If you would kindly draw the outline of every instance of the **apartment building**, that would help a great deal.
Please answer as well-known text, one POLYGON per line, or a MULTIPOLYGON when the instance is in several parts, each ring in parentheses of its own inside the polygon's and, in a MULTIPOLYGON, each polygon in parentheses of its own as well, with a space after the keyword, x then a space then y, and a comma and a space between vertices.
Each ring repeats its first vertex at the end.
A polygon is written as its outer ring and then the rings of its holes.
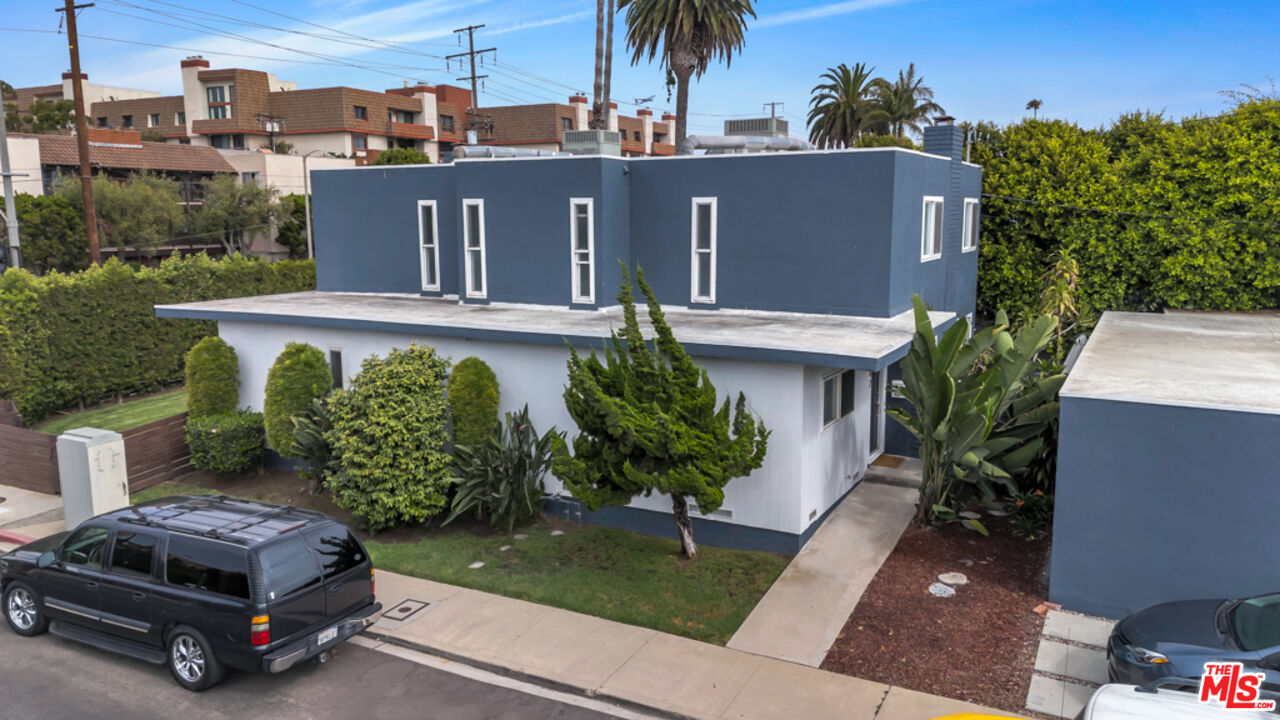
MULTIPOLYGON (((481 108, 481 116, 492 122, 492 128, 480 137, 481 144, 522 147, 545 150, 563 150, 565 132, 589 129, 590 109, 586 96, 576 95, 569 98, 569 104, 552 103, 481 108)), ((673 137, 675 116, 668 114, 655 123, 652 110, 640 109, 634 117, 619 115, 617 103, 611 103, 607 128, 620 134, 622 154, 628 158, 652 155, 674 155, 675 147, 669 142, 673 137)))
MULTIPOLYGON (((16 105, 19 112, 26 112, 34 101, 53 102, 73 99, 72 72, 63 72, 61 83, 55 84, 14 89, 15 96, 12 102, 16 105)), ((161 93, 150 91, 101 85, 89 82, 87 73, 81 72, 81 82, 86 104, 108 101, 159 97, 161 93)))

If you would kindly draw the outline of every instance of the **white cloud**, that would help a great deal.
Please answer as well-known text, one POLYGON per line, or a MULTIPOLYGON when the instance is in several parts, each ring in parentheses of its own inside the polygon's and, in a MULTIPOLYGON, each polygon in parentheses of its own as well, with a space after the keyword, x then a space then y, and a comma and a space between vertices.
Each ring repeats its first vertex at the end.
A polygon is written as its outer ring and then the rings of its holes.
POLYGON ((754 28, 774 26, 814 20, 859 12, 885 7, 903 4, 914 0, 847 0, 843 2, 831 3, 793 10, 762 16, 753 23, 749 23, 749 27, 754 28))

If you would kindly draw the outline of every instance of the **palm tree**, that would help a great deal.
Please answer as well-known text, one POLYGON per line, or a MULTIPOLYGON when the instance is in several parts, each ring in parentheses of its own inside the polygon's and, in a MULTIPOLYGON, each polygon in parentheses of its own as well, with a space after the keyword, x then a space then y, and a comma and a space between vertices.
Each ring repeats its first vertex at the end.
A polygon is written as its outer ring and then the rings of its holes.
POLYGON ((750 0, 620 0, 619 8, 627 8, 627 45, 633 51, 632 64, 638 64, 644 57, 651 61, 660 54, 661 64, 675 74, 677 89, 675 144, 681 144, 686 136, 689 81, 692 76, 700 77, 708 68, 712 59, 721 58, 730 66, 733 51, 741 52, 746 29, 746 16, 756 17, 750 0))
POLYGON ((813 87, 807 122, 810 129, 809 141, 820 148, 851 147, 863 131, 878 123, 886 122, 888 116, 877 104, 874 95, 878 80, 871 77, 872 68, 868 68, 861 62, 851 68, 842 63, 819 77, 828 81, 813 87))
POLYGON ((593 129, 607 129, 610 110, 611 74, 614 18, 615 12, 614 0, 608 0, 607 11, 605 0, 597 0, 596 51, 592 114, 589 127, 593 129))
POLYGON ((876 80, 875 93, 876 102, 886 115, 883 125, 883 130, 899 138, 904 138, 906 132, 921 133, 920 122, 932 115, 946 114, 944 109, 933 101, 933 90, 923 84, 923 78, 916 78, 914 63, 910 63, 907 72, 899 71, 897 80, 891 83, 882 79, 876 80))
POLYGON ((1042 100, 1038 99, 1032 99, 1026 104, 1026 109, 1033 111, 1033 119, 1037 119, 1038 115, 1038 111, 1042 106, 1042 100))

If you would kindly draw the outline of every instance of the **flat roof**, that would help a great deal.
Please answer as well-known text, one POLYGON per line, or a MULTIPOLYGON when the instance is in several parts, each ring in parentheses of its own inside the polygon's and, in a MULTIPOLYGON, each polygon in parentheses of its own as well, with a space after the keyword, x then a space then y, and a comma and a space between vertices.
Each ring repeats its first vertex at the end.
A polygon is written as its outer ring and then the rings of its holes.
POLYGON ((1280 314, 1173 312, 1161 314, 1106 311, 1090 337, 1060 393, 1064 397, 1086 398, 1212 409, 1280 414, 1280 314))
MULTIPOLYGON (((499 304, 462 304, 457 299, 408 295, 313 291, 156 306, 157 317, 328 327, 527 343, 563 345, 566 340, 580 347, 596 347, 624 324, 620 307, 592 311, 553 306, 499 304)), ((794 363, 849 369, 879 370, 904 355, 915 331, 911 311, 887 318, 800 313, 729 310, 693 310, 673 306, 663 311, 676 336, 692 355, 794 363)), ((948 325, 955 316, 952 312, 930 312, 935 329, 948 325)), ((643 306, 639 307, 643 330, 649 338, 651 334, 643 306)))

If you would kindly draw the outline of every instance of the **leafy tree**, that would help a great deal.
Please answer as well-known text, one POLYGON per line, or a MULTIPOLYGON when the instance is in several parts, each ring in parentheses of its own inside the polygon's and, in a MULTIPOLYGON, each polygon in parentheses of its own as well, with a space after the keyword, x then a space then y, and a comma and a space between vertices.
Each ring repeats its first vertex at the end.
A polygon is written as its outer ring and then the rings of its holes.
POLYGON ((302 259, 307 257, 308 251, 306 235, 306 216, 307 204, 303 194, 291 194, 280 198, 279 211, 281 219, 277 227, 276 242, 289 249, 290 259, 302 259))
POLYGON ((221 243, 228 255, 236 253, 247 254, 256 234, 266 232, 279 211, 274 188, 253 182, 241 184, 232 175, 219 175, 202 181, 203 199, 200 209, 191 218, 190 228, 193 235, 215 238, 221 243))
POLYGON ((702 77, 712 60, 723 58, 728 68, 734 52, 741 52, 744 43, 747 16, 754 18, 755 13, 750 0, 619 0, 618 9, 626 8, 626 43, 633 52, 632 65, 646 58, 651 62, 658 56, 661 66, 674 74, 677 87, 675 145, 681 144, 686 137, 689 83, 691 77, 702 77))
POLYGON ((305 343, 289 342, 268 371, 263 411, 267 444, 281 456, 290 458, 300 456, 294 436, 294 415, 307 409, 314 400, 327 394, 332 387, 332 377, 324 354, 320 349, 305 343))
MULTIPOLYGON (((93 179, 93 195, 100 236, 104 247, 131 248, 145 255, 169 241, 177 234, 184 217, 180 201, 179 184, 172 179, 145 171, 129 175, 123 182, 99 175, 93 179)), ((77 177, 66 177, 56 186, 55 193, 71 204, 79 214, 84 214, 80 182, 77 177)))
POLYGON ((295 146, 291 143, 282 140, 280 141, 276 141, 273 151, 277 154, 288 154, 292 152, 295 146))
POLYGON ((854 147, 862 148, 873 147, 901 147, 909 149, 920 149, 918 145, 909 139, 904 137, 899 137, 887 134, 882 135, 872 134, 862 134, 854 144, 854 147))
POLYGON ((68 273, 88 268, 89 261, 83 217, 65 198, 57 195, 35 196, 23 193, 16 196, 16 205, 19 222, 19 232, 22 266, 38 274, 44 274, 52 270, 68 273))
MULTIPOLYGON (((1066 376, 1038 374, 1035 360, 1050 340, 1054 320, 1043 315, 1013 335, 1004 312, 997 313, 995 324, 969 336, 968 322, 962 318, 937 339, 925 305, 918 295, 913 298, 916 330, 909 353, 902 362, 903 391, 911 406, 910 412, 894 407, 887 412, 919 440, 923 474, 916 517, 918 522, 950 519, 976 498, 993 505, 999 497, 998 487, 1011 496, 1019 491, 1014 477, 1024 473, 1042 446, 1044 429, 1058 413, 1057 393, 1066 376)), ((986 531, 977 521, 968 521, 976 530, 986 531)))
POLYGON ((230 412, 237 409, 239 394, 238 360, 234 349, 219 337, 209 336, 196 343, 187 354, 185 368, 187 395, 187 410, 189 417, 193 418, 230 412))
POLYGON ((393 148, 381 152, 373 164, 378 165, 403 165, 430 164, 430 157, 423 152, 413 148, 393 148))
POLYGON ((879 106, 876 96, 877 88, 884 82, 871 76, 873 69, 860 62, 851 68, 843 63, 828 70, 819 77, 824 80, 811 90, 810 108, 807 120, 810 131, 809 141, 820 148, 852 147, 863 131, 888 121, 888 114, 879 106))
POLYGON ((8 83, 0 79, 0 100, 8 100, 16 98, 16 93, 13 87, 8 83))
POLYGON ((7 129, 11 132, 46 133, 70 127, 74 117, 74 102, 70 100, 45 101, 37 99, 32 102, 26 111, 20 112, 16 104, 10 103, 5 105, 7 129))
POLYGON ((917 135, 921 134, 921 122, 927 120, 930 115, 943 114, 944 109, 933 100, 933 92, 931 88, 924 86, 922 77, 916 77, 914 63, 911 63, 905 73, 900 70, 897 79, 891 82, 881 79, 875 82, 874 93, 876 105, 884 112, 884 120, 875 129, 884 131, 897 138, 905 138, 907 130, 917 135))
POLYGON ((671 496, 676 525, 686 558, 697 556, 687 499, 693 497, 703 515, 717 510, 723 502, 725 484, 760 467, 766 454, 769 433, 762 422, 747 410, 745 395, 740 392, 731 417, 728 397, 717 410, 718 394, 705 369, 698 367, 675 338, 641 270, 637 272, 637 282, 648 303, 648 314, 656 336, 652 350, 640 332, 629 272, 623 264, 624 280, 617 298, 624 311, 625 324, 622 336, 615 332, 601 362, 594 351, 585 358, 572 349, 568 365, 569 383, 564 394, 567 409, 581 431, 573 441, 572 456, 563 437, 554 436, 554 473, 588 509, 627 504, 636 496, 657 492, 671 496))
POLYGON ((449 378, 447 397, 453 425, 454 441, 456 445, 478 446, 493 437, 494 428, 498 423, 498 409, 500 396, 498 378, 484 361, 476 357, 467 357, 455 365, 449 378))
POLYGON ((332 425, 326 436, 331 447, 334 470, 327 483, 336 504, 352 512, 371 532, 401 523, 422 523, 441 512, 447 504, 446 494, 451 474, 451 457, 443 450, 448 440, 444 386, 450 364, 431 347, 413 344, 406 349, 394 349, 384 358, 369 356, 347 388, 334 391, 327 404, 332 425))
POLYGON ((1026 109, 1033 111, 1033 119, 1038 119, 1038 111, 1042 106, 1042 100, 1038 99, 1031 99, 1026 105, 1026 109))

